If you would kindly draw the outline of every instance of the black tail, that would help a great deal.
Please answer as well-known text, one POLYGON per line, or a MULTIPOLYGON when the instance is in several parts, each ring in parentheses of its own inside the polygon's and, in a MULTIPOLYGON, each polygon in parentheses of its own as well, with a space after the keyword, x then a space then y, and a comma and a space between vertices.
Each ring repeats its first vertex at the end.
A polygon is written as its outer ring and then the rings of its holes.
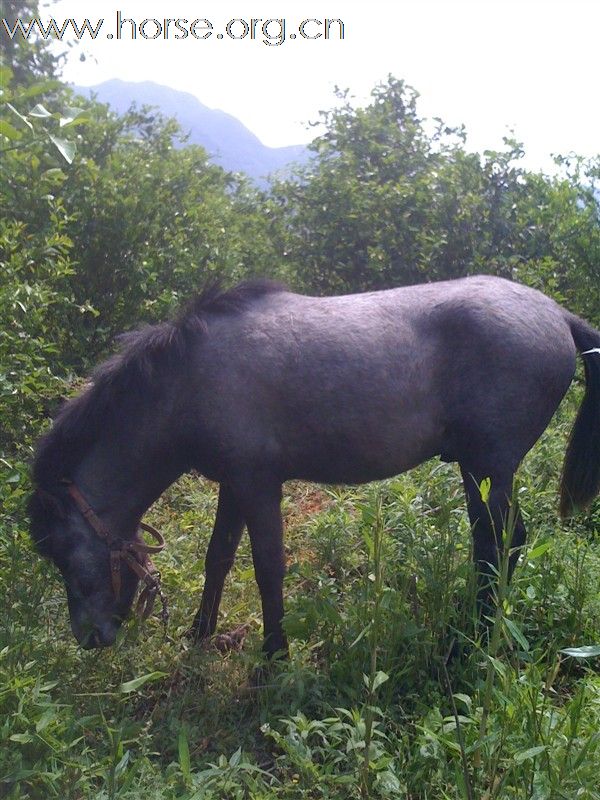
POLYGON ((562 517, 567 517, 589 504, 600 491, 600 333, 574 315, 569 315, 569 322, 574 341, 579 352, 583 354, 586 384, 585 394, 574 425, 566 452, 561 483, 560 513, 562 517))

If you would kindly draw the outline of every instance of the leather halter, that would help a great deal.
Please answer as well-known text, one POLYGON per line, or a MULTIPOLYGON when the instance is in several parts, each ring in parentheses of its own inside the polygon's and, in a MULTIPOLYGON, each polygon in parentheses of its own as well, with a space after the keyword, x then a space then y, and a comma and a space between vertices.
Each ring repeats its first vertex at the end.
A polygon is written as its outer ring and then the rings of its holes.
POLYGON ((119 600, 121 592, 121 562, 125 562, 144 584, 136 605, 136 613, 144 620, 148 618, 152 611, 157 594, 162 602, 161 619, 166 627, 169 615, 166 599, 161 588, 161 576, 148 554, 161 552, 166 546, 163 536, 153 527, 140 521, 139 527, 150 534, 156 541, 157 545, 150 545, 138 540, 125 540, 112 534, 97 515, 73 481, 64 480, 70 495, 82 515, 95 533, 107 543, 110 553, 110 568, 112 585, 116 600, 119 600))

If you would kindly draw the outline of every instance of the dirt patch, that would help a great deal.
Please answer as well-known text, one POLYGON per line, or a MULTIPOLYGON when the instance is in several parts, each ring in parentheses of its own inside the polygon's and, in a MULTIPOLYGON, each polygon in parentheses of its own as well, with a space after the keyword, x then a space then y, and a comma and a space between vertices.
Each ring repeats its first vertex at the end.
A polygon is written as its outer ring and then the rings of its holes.
POLYGON ((284 521, 287 526, 293 526, 306 519, 329 508, 334 502, 333 498, 324 490, 316 484, 294 481, 286 484, 284 496, 284 521))

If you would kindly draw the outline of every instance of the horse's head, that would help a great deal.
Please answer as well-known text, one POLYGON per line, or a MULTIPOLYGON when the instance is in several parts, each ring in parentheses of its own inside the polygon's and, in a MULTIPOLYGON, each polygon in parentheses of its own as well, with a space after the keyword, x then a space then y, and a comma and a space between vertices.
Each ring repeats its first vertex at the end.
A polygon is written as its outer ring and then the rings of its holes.
POLYGON ((126 335, 120 352, 98 367, 85 389, 62 405, 50 429, 40 438, 32 465, 32 479, 37 488, 30 503, 31 534, 39 552, 56 563, 65 581, 73 633, 84 648, 103 647, 113 643, 120 625, 128 614, 139 582, 144 583, 137 609, 145 618, 151 611, 153 598, 158 594, 163 600, 163 619, 167 616, 158 576, 148 555, 165 547, 160 533, 140 522, 141 516, 160 495, 188 466, 187 437, 180 430, 179 404, 183 395, 177 376, 176 361, 186 341, 175 325, 166 323, 126 335), (145 544, 138 531, 140 527, 149 532, 158 544, 145 544))
MULTIPOLYGON (((62 485, 51 492, 37 489, 30 502, 31 533, 38 551, 56 564, 65 582, 72 630, 79 644, 86 649, 109 646, 114 643, 119 627, 129 613, 140 577, 128 562, 115 554, 118 544, 139 543, 135 536, 135 524, 132 530, 111 531, 108 537, 100 535, 95 528, 91 516, 85 517, 67 485, 62 485)), ((96 521, 101 522, 92 510, 96 521)), ((133 552, 130 558, 137 561, 133 552)))

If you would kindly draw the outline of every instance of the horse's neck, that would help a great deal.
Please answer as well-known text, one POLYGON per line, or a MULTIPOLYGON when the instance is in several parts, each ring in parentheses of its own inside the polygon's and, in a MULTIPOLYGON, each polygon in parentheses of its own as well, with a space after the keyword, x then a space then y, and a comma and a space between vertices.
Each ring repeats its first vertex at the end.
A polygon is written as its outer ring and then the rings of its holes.
POLYGON ((91 506, 96 509, 106 523, 116 529, 131 529, 152 504, 185 470, 185 465, 179 463, 172 453, 158 453, 149 447, 147 452, 131 452, 124 446, 120 452, 117 448, 112 458, 99 447, 83 461, 75 476, 75 481, 88 500, 91 506))

